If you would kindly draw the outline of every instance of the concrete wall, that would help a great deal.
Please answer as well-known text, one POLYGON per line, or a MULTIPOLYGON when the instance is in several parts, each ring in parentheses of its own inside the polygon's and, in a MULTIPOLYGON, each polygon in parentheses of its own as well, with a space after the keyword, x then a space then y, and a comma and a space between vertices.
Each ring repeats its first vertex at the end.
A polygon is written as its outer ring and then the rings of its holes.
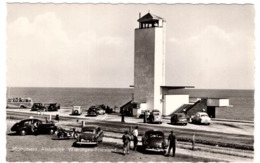
POLYGON ((135 43, 134 74, 134 101, 139 102, 146 102, 148 108, 153 107, 154 87, 154 57, 155 33, 155 28, 147 28, 143 29, 136 29, 135 32, 135 43))
POLYGON ((210 106, 229 106, 229 99, 208 99, 207 101, 207 105, 210 106))
POLYGON ((165 95, 164 98, 164 103, 163 108, 162 115, 169 115, 175 111, 184 104, 188 104, 189 102, 189 95, 165 95))
POLYGON ((229 106, 229 99, 220 99, 219 104, 219 106, 229 106))
POLYGON ((164 28, 155 28, 155 55, 154 74, 155 78, 154 83, 154 109, 157 109, 161 111, 162 113, 162 109, 163 103, 161 99, 162 99, 162 94, 161 87, 159 86, 165 85, 165 45, 164 28))
POLYGON ((142 103, 138 106, 140 107, 136 109, 133 109, 133 116, 139 117, 139 115, 143 112, 141 111, 147 110, 147 104, 146 103, 142 103))
POLYGON ((160 27, 154 27, 156 28, 135 29, 135 47, 134 70, 134 101, 143 103, 146 102, 147 108, 151 110, 153 109, 157 109, 162 111, 162 104, 161 99, 162 97, 160 87, 162 85, 164 85, 164 74, 165 69, 164 62, 165 55, 164 40, 164 29, 160 27))

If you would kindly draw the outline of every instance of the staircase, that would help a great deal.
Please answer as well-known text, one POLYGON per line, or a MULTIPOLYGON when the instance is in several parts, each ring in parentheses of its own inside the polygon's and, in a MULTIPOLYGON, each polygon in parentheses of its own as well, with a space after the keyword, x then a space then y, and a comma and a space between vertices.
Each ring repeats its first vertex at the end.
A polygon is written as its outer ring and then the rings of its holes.
POLYGON ((184 111, 183 112, 184 108, 186 113, 187 112, 201 102, 201 100, 196 101, 195 103, 191 104, 184 104, 176 110, 169 115, 171 115, 175 113, 183 113, 184 111))

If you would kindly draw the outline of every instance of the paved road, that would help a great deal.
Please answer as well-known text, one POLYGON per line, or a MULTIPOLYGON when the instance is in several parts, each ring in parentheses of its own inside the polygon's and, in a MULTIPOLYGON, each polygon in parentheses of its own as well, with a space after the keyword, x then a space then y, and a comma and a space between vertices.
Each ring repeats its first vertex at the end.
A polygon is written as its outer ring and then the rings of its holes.
POLYGON ((59 162, 64 161, 68 162, 75 161, 80 162, 91 161, 95 162, 100 161, 104 162, 133 161, 151 161, 156 162, 163 161, 170 162, 174 161, 183 162, 196 162, 201 161, 205 162, 214 161, 219 161, 216 159, 210 159, 198 157, 191 156, 191 157, 177 153, 175 157, 166 157, 161 153, 144 153, 140 150, 136 151, 130 151, 130 155, 122 155, 122 151, 119 145, 113 143, 109 143, 110 141, 106 140, 97 147, 93 146, 81 147, 73 147, 72 145, 75 140, 72 139, 68 140, 57 140, 56 136, 52 135, 41 135, 35 136, 31 135, 21 136, 13 134, 9 134, 7 137, 7 161, 11 162, 20 161, 27 161, 31 162, 42 161, 52 161, 59 162))
MULTIPOLYGON (((136 152, 133 152, 129 155, 123 156, 117 142, 116 144, 111 138, 105 138, 105 142, 98 147, 76 148, 72 146, 74 140, 66 140, 62 141, 53 139, 54 137, 49 135, 29 136, 19 136, 10 134, 12 135, 7 135, 7 161, 195 161, 222 161, 236 161, 242 159, 245 161, 252 161, 253 151, 251 150, 246 150, 242 151, 237 150, 227 156, 228 155, 218 154, 224 151, 218 147, 208 146, 199 151, 192 151, 185 147, 178 148, 176 158, 170 158, 166 157, 161 154, 151 153, 144 153, 140 150, 136 152), (248 157, 242 158, 241 156, 244 152, 248 157), (213 153, 209 152, 204 149, 213 149, 213 153)), ((176 134, 187 136, 188 140, 196 130, 198 139, 212 141, 213 139, 215 144, 221 142, 225 144, 231 142, 238 144, 251 144, 253 147, 253 135, 248 135, 234 134, 219 132, 213 132, 187 128, 184 126, 174 127, 176 134), (201 133, 198 131, 204 131, 201 133)), ((120 135, 131 126, 137 125, 134 123, 124 123, 124 124, 112 121, 97 121, 87 117, 86 122, 89 124, 98 124, 111 136, 108 132, 120 135)), ((172 126, 168 127, 167 125, 161 126, 154 124, 150 124, 136 123, 139 125, 140 135, 146 130, 149 129, 159 128, 167 133, 173 128, 172 126)), ((80 122, 76 122, 76 119, 63 117, 61 122, 56 125, 64 124, 68 127, 73 126, 80 126, 80 122)), ((6 117, 18 119, 28 118, 28 113, 22 113, 8 112, 6 117)), ((7 120, 8 130, 15 121, 13 120, 7 120)), ((201 126, 204 127, 212 127, 210 126, 201 126)), ((39 116, 43 119, 44 117, 39 116)), ((121 139, 119 143, 121 143, 121 139)))
MULTIPOLYGON (((253 134, 241 134, 240 130, 253 130, 253 126, 247 124, 243 124, 230 123, 226 124, 218 123, 210 125, 211 126, 189 124, 186 126, 182 126, 170 125, 165 123, 161 125, 157 124, 145 124, 139 119, 129 118, 129 123, 119 123, 118 121, 114 121, 107 118, 105 120, 101 120, 102 116, 98 117, 89 117, 85 118, 74 116, 66 116, 59 118, 64 122, 68 122, 71 127, 77 127, 75 126, 81 127, 81 120, 85 120, 87 124, 95 124, 100 126, 106 131, 114 132, 118 133, 122 133, 126 130, 129 130, 130 126, 134 127, 135 125, 139 125, 139 129, 141 136, 145 130, 152 129, 158 129, 163 130, 167 135, 173 129, 178 137, 180 141, 188 141, 192 139, 192 135, 196 132, 196 140, 201 143, 203 143, 221 146, 230 146, 233 144, 235 144, 237 148, 247 149, 245 148, 253 149, 254 139, 253 134), (238 127, 239 131, 236 130, 238 127), (77 119, 79 122, 77 123, 77 119)), ((25 112, 21 112, 7 111, 7 117, 13 117, 22 119, 27 118, 32 114, 25 112)), ((45 116, 32 115, 35 117, 42 119, 44 119, 45 116)), ((109 116, 111 118, 117 117, 115 115, 109 116)))

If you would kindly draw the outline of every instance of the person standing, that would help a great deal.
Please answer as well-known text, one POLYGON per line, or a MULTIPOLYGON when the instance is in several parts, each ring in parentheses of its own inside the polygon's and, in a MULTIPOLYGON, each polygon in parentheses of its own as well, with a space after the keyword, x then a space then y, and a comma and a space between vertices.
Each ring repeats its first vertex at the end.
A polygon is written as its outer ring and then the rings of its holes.
POLYGON ((129 154, 129 148, 130 140, 130 136, 128 132, 129 131, 125 131, 125 133, 122 138, 123 140, 123 151, 124 155, 127 154, 129 154))
POLYGON ((176 147, 176 137, 173 133, 173 132, 172 130, 168 137, 169 146, 168 151, 167 157, 168 156, 169 156, 172 148, 173 152, 173 157, 175 157, 176 147))
POLYGON ((59 119, 59 114, 56 114, 55 119, 56 120, 59 122, 60 118, 59 119))
POLYGON ((122 108, 121 113, 121 122, 125 122, 124 118, 125 110, 126 109, 122 108))
POLYGON ((138 127, 137 125, 133 131, 134 141, 134 150, 136 151, 137 150, 138 138, 138 127))

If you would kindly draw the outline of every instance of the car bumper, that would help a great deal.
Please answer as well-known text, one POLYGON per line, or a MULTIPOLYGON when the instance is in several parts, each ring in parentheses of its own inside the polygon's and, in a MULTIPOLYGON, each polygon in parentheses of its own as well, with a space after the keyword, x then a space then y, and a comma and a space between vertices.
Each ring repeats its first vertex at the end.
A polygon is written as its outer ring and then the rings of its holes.
POLYGON ((149 151, 158 152, 162 152, 166 151, 167 148, 147 148, 144 150, 149 151))
POLYGON ((210 122, 201 122, 201 124, 210 124, 210 122))
POLYGON ((77 141, 76 144, 81 145, 96 145, 97 143, 98 142, 94 142, 88 141, 90 142, 84 141, 80 141, 82 142, 77 141))
POLYGON ((172 124, 183 125, 187 125, 189 123, 185 122, 176 122, 178 123, 174 123, 172 124))

